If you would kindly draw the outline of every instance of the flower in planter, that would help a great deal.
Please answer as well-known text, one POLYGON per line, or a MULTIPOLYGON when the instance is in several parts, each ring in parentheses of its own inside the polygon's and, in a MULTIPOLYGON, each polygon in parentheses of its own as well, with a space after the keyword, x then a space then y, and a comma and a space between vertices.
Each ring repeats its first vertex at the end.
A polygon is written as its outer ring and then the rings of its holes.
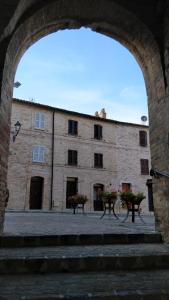
POLYGON ((114 190, 110 192, 103 191, 105 192, 101 192, 103 193, 101 194, 103 202, 108 202, 112 201, 112 202, 116 200, 117 198, 117 191, 114 190))
POLYGON ((129 202, 134 201, 135 197, 135 194, 133 192, 129 191, 127 192, 120 192, 120 198, 122 202, 124 202, 128 201, 129 202))
POLYGON ((88 200, 87 196, 80 194, 76 194, 74 195, 69 197, 68 200, 71 204, 78 204, 76 205, 81 204, 85 204, 88 200))
POLYGON ((140 204, 142 200, 146 198, 144 194, 142 192, 134 193, 130 191, 126 192, 120 192, 120 198, 122 202, 122 205, 126 203, 131 203, 140 204))
POLYGON ((136 199, 135 201, 140 202, 147 197, 145 197, 145 196, 142 192, 138 192, 136 195, 135 193, 136 199))

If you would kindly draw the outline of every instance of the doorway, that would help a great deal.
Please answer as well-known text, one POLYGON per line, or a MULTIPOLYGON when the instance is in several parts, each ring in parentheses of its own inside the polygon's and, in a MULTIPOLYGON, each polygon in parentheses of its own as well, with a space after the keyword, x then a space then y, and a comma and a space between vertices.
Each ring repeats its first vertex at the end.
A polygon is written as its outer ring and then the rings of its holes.
POLYGON ((131 183, 122 183, 122 192, 130 192, 131 190, 131 183))
POLYGON ((71 208, 71 205, 68 200, 69 197, 75 195, 78 191, 78 178, 74 177, 67 177, 66 195, 66 208, 71 208))
POLYGON ((94 202, 94 211, 103 211, 103 203, 102 199, 101 194, 104 189, 104 185, 102 184, 95 184, 93 187, 93 196, 94 200, 93 198, 94 202))
POLYGON ((43 191, 44 179, 41 177, 36 176, 31 178, 30 189, 30 193, 29 208, 32 209, 42 209, 42 201, 43 191))

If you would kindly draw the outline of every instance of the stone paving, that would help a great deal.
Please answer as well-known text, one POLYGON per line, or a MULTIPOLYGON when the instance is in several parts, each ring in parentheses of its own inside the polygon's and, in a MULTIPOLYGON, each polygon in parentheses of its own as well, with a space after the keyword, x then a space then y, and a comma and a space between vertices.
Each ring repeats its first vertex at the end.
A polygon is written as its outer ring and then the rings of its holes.
POLYGON ((124 223, 122 222, 125 216, 120 216, 120 220, 117 220, 112 216, 107 215, 100 219, 101 213, 89 213, 84 215, 80 212, 74 215, 72 212, 66 213, 48 212, 50 211, 42 212, 33 211, 33 212, 27 211, 29 212, 6 212, 5 216, 4 235, 42 235, 75 234, 88 234, 121 233, 155 233, 154 216, 142 215, 145 222, 144 225, 137 216, 135 223, 131 223, 131 217, 124 223))

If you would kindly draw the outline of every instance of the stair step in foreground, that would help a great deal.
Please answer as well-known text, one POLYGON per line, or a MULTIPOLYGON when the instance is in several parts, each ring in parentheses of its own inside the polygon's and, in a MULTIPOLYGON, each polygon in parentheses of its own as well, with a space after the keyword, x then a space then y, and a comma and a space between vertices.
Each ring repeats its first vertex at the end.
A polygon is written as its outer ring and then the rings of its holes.
POLYGON ((45 274, 41 275, 37 274, 31 275, 6 275, 0 276, 0 290, 1 292, 0 299, 7 300, 15 299, 16 300, 58 300, 62 299, 69 300, 134 300, 169 300, 169 270, 159 270, 157 271, 140 271, 126 272, 122 271, 110 272, 96 272, 72 274, 45 274))
POLYGON ((39 273, 68 272, 86 272, 93 271, 136 270, 167 269, 169 266, 169 245, 161 244, 132 244, 124 245, 119 244, 115 245, 75 246, 40 247, 32 248, 33 247, 21 248, 0 248, 0 274, 39 273))
POLYGON ((123 234, 80 234, 46 235, 24 235, 26 236, 20 235, 12 236, 8 235, 0 236, 0 247, 40 247, 45 246, 78 245, 92 245, 115 244, 122 244, 145 243, 161 243, 162 241, 161 235, 158 233, 141 233, 129 234, 125 233, 123 234))

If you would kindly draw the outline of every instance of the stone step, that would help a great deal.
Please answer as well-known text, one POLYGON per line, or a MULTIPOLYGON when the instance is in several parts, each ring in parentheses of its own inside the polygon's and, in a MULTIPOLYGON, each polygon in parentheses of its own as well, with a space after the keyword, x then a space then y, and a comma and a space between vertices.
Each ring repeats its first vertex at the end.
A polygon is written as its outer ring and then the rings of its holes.
POLYGON ((20 235, 12 236, 8 235, 0 236, 0 247, 40 247, 45 246, 78 245, 93 245, 114 244, 122 244, 145 243, 161 243, 162 241, 161 235, 158 233, 137 233, 133 234, 129 233, 130 234, 124 233, 125 234, 119 233, 115 234, 82 234, 48 235, 24 235, 26 236, 20 235))
POLYGON ((21 273, 25 274, 36 273, 77 272, 99 271, 128 270, 148 270, 165 269, 169 268, 169 245, 161 244, 138 244, 124 245, 120 244, 112 245, 72 246, 42 247, 4 248, 0 248, 0 274, 17 274, 21 273))
POLYGON ((131 271, 101 272, 79 273, 75 274, 73 273, 47 274, 15 275, 0 275, 0 299, 5 300, 9 300, 13 299, 18 300, 58 300, 62 299, 69 300, 142 300, 169 300, 169 270, 160 270, 152 271, 131 271))

